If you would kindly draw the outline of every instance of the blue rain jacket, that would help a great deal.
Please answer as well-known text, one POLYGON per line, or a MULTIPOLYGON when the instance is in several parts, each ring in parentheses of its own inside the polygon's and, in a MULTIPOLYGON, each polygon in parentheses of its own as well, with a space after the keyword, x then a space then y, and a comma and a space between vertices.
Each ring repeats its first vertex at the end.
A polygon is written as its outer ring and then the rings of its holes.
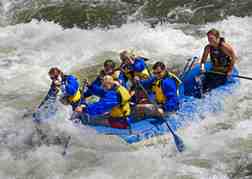
MULTIPOLYGON (((170 112, 175 111, 179 109, 179 98, 177 95, 177 86, 175 80, 169 77, 164 77, 166 78, 162 79, 161 86, 161 88, 163 92, 166 97, 166 100, 164 105, 162 106, 163 108, 166 112, 170 112)), ((146 89, 152 87, 156 81, 157 80, 156 77, 152 76, 149 79, 145 80, 141 80, 140 82, 146 89)))
POLYGON ((101 115, 107 112, 109 112, 111 111, 113 107, 120 105, 121 101, 121 97, 120 96, 116 91, 116 87, 114 86, 112 89, 108 90, 103 90, 103 97, 97 102, 90 104, 89 103, 85 109, 85 112, 90 115, 93 116, 97 115, 101 115))

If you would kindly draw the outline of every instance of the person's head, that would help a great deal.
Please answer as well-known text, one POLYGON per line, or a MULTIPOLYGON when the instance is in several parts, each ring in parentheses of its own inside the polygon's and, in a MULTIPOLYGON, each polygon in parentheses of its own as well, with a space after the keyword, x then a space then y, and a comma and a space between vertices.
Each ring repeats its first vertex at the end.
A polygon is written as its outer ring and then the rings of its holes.
POLYGON ((209 44, 214 46, 218 46, 220 39, 220 35, 219 31, 213 28, 214 29, 209 30, 207 33, 208 40, 209 44))
POLYGON ((157 78, 158 79, 162 79, 165 75, 166 71, 166 67, 164 63, 159 61, 160 62, 157 62, 154 64, 152 70, 153 68, 153 73, 157 78))
POLYGON ((133 64, 134 62, 134 55, 129 52, 126 50, 122 51, 120 54, 120 58, 122 62, 122 63, 129 64, 133 64))
POLYGON ((102 83, 102 87, 103 85, 104 89, 108 90, 112 88, 114 86, 115 82, 112 76, 108 75, 104 76, 102 83))
POLYGON ((57 80, 61 79, 63 75, 63 73, 60 69, 56 67, 52 67, 52 69, 51 67, 48 73, 50 78, 50 79, 54 81, 57 80))
POLYGON ((105 75, 112 75, 116 66, 116 63, 112 60, 109 59, 105 61, 104 64, 104 71, 105 75))

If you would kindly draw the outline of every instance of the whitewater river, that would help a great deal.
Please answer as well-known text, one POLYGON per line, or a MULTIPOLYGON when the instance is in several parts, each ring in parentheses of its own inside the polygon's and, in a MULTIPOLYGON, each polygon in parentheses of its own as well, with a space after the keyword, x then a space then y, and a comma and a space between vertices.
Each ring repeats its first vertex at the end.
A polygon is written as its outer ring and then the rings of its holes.
MULTIPOLYGON (((213 179, 252 178, 252 81, 246 80, 241 80, 241 84, 230 97, 228 94, 223 102, 223 112, 205 114, 196 122, 181 130, 179 134, 185 142, 187 147, 186 151, 182 154, 178 153, 172 141, 166 145, 158 144, 149 147, 133 148, 125 144, 116 137, 98 135, 93 131, 86 129, 81 130, 73 126, 68 120, 72 110, 64 106, 60 106, 60 111, 52 122, 36 128, 32 120, 32 113, 48 89, 50 83, 47 73, 50 67, 57 66, 67 73, 73 73, 82 68, 92 69, 92 65, 100 64, 106 58, 118 59, 118 53, 123 49, 134 48, 153 60, 161 60, 168 64, 181 67, 185 64, 185 60, 198 50, 208 43, 205 34, 209 29, 214 27, 220 30, 222 34, 235 49, 239 58, 237 65, 241 75, 252 76, 252 17, 230 17, 226 20, 202 25, 171 24, 167 23, 152 28, 147 24, 139 22, 126 24, 120 27, 108 30, 100 29, 86 30, 75 28, 64 30, 61 26, 51 22, 39 22, 35 20, 29 23, 0 27, 0 179, 79 179, 83 178, 94 179, 124 179, 128 178, 179 179, 213 179), (68 136, 72 136, 65 157, 62 153, 68 136)), ((82 71, 83 75, 88 72, 82 71)))

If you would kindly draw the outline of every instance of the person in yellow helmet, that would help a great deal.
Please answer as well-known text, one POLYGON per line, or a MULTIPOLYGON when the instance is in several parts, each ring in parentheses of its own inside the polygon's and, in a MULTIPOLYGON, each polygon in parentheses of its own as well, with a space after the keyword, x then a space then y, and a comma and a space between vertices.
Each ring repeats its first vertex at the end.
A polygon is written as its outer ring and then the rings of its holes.
POLYGON ((81 118, 82 123, 84 124, 88 123, 89 124, 99 124, 108 125, 112 127, 119 128, 127 128, 128 126, 129 117, 131 113, 130 104, 130 99, 131 97, 127 89, 124 87, 118 82, 114 80, 112 76, 108 75, 105 75, 102 81, 102 85, 104 90, 104 94, 100 99, 99 101, 94 103, 82 105, 78 107, 77 107, 75 111, 83 114, 81 118), (106 118, 105 120, 103 119, 106 118))
POLYGON ((205 77, 203 80, 203 92, 205 92, 224 84, 232 73, 234 65, 237 59, 235 52, 231 45, 227 43, 223 37, 221 37, 219 31, 215 29, 212 29, 207 32, 208 41, 208 45, 205 46, 202 58, 200 60, 201 72, 204 73, 205 77), (225 73, 226 75, 227 76, 214 73, 207 73, 204 67, 204 65, 206 62, 209 55, 210 55, 210 59, 211 61, 212 67, 211 71, 225 73))

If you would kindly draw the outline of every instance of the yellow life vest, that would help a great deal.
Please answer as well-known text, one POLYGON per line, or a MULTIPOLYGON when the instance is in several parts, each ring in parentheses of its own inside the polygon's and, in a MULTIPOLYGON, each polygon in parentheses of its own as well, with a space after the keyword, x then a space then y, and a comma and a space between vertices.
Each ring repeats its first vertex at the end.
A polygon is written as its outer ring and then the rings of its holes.
POLYGON ((151 75, 150 74, 147 68, 145 66, 145 69, 141 72, 134 72, 134 76, 138 76, 141 80, 149 79, 147 78, 151 75))
POLYGON ((120 105, 116 106, 117 107, 112 108, 111 113, 110 112, 111 117, 117 118, 129 116, 131 111, 130 109, 130 105, 129 101, 131 97, 128 90, 124 87, 120 85, 120 86, 116 88, 116 92, 120 95, 121 99, 121 101, 120 105))
MULTIPOLYGON (((160 104, 164 104, 166 100, 166 97, 163 92, 162 87, 162 78, 161 80, 157 80, 154 84, 152 88, 152 90, 155 94, 156 101, 160 104)), ((168 77, 173 79, 174 80, 175 80, 177 88, 177 96, 179 96, 179 85, 182 83, 180 79, 174 74, 170 72, 167 72, 167 73, 164 78, 168 77)))
POLYGON ((148 78, 150 75, 150 74, 147 68, 146 67, 143 71, 139 72, 134 72, 130 71, 127 67, 125 70, 124 68, 124 73, 126 77, 130 80, 131 80, 136 76, 138 76, 141 80, 148 79, 148 78))
POLYGON ((69 103, 74 103, 79 101, 81 97, 81 94, 79 88, 78 91, 74 94, 76 95, 71 96, 67 96, 69 97, 67 99, 69 103))
POLYGON ((160 104, 164 104, 166 99, 166 97, 163 92, 162 89, 161 84, 161 80, 157 80, 154 85, 153 84, 152 90, 155 94, 156 101, 160 104))
POLYGON ((124 74, 127 78, 128 79, 130 80, 134 78, 134 75, 132 71, 127 68, 125 68, 123 69, 124 73, 124 74))

